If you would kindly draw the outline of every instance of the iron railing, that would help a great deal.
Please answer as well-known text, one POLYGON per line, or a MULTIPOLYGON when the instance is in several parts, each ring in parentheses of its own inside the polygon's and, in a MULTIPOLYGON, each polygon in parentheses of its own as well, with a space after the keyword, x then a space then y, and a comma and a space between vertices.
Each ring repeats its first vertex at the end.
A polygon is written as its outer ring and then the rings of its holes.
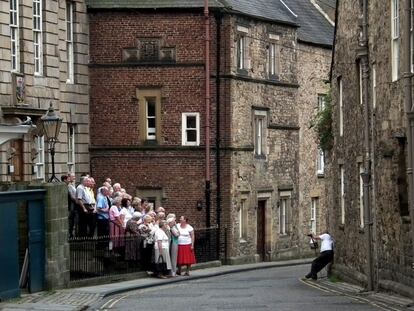
MULTIPOLYGON (((69 239, 70 259, 70 281, 76 281, 84 279, 139 272, 141 271, 140 264, 140 255, 139 250, 140 236, 119 236, 116 240, 107 236, 102 237, 74 238, 69 239)), ((195 249, 196 259, 198 263, 213 261, 219 259, 217 243, 218 228, 214 227, 213 228, 199 229, 195 230, 195 238, 196 236, 195 249)))

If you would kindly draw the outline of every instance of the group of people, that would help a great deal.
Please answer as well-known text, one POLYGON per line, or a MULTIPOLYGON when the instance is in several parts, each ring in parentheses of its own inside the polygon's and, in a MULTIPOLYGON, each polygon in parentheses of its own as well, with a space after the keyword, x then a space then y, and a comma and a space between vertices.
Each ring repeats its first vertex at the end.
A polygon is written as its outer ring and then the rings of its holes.
POLYGON ((102 241, 99 245, 107 246, 111 252, 123 256, 126 260, 139 262, 143 270, 160 278, 173 277, 182 273, 189 276, 192 264, 196 263, 194 248, 195 237, 193 228, 185 216, 181 216, 177 222, 175 214, 166 214, 165 209, 161 207, 154 208, 146 198, 133 197, 126 192, 119 183, 112 184, 111 179, 107 177, 102 186, 96 190, 96 196, 94 190, 96 185, 94 179, 86 174, 82 175, 78 186, 75 185, 75 176, 72 172, 60 178, 68 187, 68 207, 69 237, 92 237, 96 236, 102 241), (109 244, 104 243, 106 238, 109 244), (185 274, 182 268, 186 267, 185 274))

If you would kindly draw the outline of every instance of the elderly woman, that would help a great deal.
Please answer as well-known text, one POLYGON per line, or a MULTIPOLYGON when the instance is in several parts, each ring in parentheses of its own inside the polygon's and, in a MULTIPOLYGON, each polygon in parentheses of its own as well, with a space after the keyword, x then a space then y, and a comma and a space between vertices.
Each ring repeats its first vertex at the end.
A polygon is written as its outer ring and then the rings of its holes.
POLYGON ((124 245, 124 235, 123 220, 123 216, 121 213, 121 199, 122 198, 118 197, 114 199, 113 204, 109 210, 110 226, 110 239, 112 243, 112 248, 114 251, 123 252, 124 245))
POLYGON ((154 258, 155 264, 159 263, 161 260, 166 263, 166 267, 167 271, 157 271, 157 276, 160 278, 166 278, 166 275, 171 268, 171 261, 169 252, 169 248, 170 240, 167 234, 169 229, 167 222, 162 219, 159 223, 159 228, 155 232, 154 238, 155 242, 154 247, 154 258))
POLYGON ((150 274, 152 269, 152 254, 154 246, 154 234, 156 229, 153 224, 153 218, 149 215, 145 215, 143 219, 143 223, 139 225, 138 230, 142 240, 140 249, 141 251, 141 265, 143 270, 150 274))
POLYGON ((123 216, 123 227, 125 230, 127 222, 131 219, 134 211, 132 205, 131 207, 131 202, 128 198, 122 197, 121 202, 121 210, 120 212, 123 216))
POLYGON ((166 220, 170 229, 170 233, 171 241, 170 246, 171 268, 171 274, 174 278, 176 276, 177 264, 178 247, 178 243, 179 231, 176 222, 176 218, 174 214, 169 214, 166 220))
POLYGON ((142 222, 141 218, 142 214, 138 212, 134 212, 132 218, 127 222, 126 227, 125 234, 126 232, 125 258, 126 260, 135 261, 140 261, 140 251, 141 237, 139 233, 139 226, 142 222))
POLYGON ((194 251, 194 244, 195 240, 194 231, 193 227, 188 223, 188 218, 184 216, 180 216, 180 222, 177 227, 179 231, 178 244, 178 254, 177 261, 178 269, 177 274, 181 275, 182 266, 186 265, 187 269, 185 275, 188 276, 190 275, 191 265, 197 262, 196 261, 194 251))

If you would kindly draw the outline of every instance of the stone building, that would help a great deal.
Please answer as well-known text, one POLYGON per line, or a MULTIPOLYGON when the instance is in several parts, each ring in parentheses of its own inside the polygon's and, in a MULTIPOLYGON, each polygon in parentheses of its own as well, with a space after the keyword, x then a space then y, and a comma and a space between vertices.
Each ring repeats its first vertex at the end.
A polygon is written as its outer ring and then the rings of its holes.
MULTIPOLYGON (((413 295, 414 282, 412 233, 413 227, 413 209, 409 210, 407 169, 412 166, 408 163, 409 148, 413 143, 408 138, 405 106, 407 99, 411 107, 410 96, 404 96, 404 84, 412 69, 412 54, 403 51, 410 50, 406 36, 410 37, 410 24, 405 15, 406 0, 391 0, 380 4, 374 1, 355 1, 338 1, 333 67, 331 79, 333 104, 333 123, 334 145, 329 154, 328 187, 329 225, 336 240, 335 268, 345 278, 352 279, 366 285, 368 289, 376 289, 380 287, 397 290, 402 294, 413 295)), ((411 94, 410 87, 407 94, 411 94)))
POLYGON ((88 152, 89 138, 88 51, 88 28, 85 1, 73 1, 53 0, 49 1, 31 0, 0 0, 0 91, 0 138, 9 141, 0 146, 0 181, 5 182, 36 181, 44 181, 49 178, 51 170, 48 147, 38 122, 51 105, 63 120, 55 157, 57 175, 71 171, 76 173, 89 171, 89 156, 88 152), (21 131, 15 125, 26 121, 28 116, 37 127, 27 131, 21 131))
MULTIPOLYGON (((302 245, 307 246, 306 234, 310 229, 311 198, 319 198, 323 181, 317 177, 317 148, 312 131, 308 130, 310 119, 317 113, 318 95, 326 94, 327 88, 323 81, 328 75, 333 28, 313 4, 303 6, 297 1, 271 1, 266 6, 257 1, 210 1, 209 29, 210 47, 210 94, 206 94, 205 21, 203 14, 203 1, 160 1, 144 2, 88 0, 91 61, 90 65, 91 173, 100 180, 108 176, 119 182, 133 195, 149 197, 154 204, 163 206, 179 215, 184 213, 197 228, 218 224, 222 232, 222 242, 227 241, 225 252, 231 262, 265 260, 302 255, 302 245), (314 184, 310 187, 300 186, 301 175, 314 184), (206 111, 206 102, 210 103, 211 111, 206 111)), ((321 201, 319 218, 324 215, 321 201)))

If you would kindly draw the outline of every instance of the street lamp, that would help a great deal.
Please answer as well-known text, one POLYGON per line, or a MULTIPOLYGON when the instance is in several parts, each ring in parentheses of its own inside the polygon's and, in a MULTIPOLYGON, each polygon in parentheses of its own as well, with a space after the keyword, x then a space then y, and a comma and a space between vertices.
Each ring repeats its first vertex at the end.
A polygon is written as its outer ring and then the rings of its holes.
POLYGON ((55 145, 58 140, 58 137, 62 123, 63 119, 59 117, 56 113, 53 108, 52 103, 50 103, 50 107, 45 115, 41 117, 41 122, 43 130, 46 140, 48 144, 48 149, 50 153, 52 162, 52 175, 48 181, 49 182, 59 182, 59 179, 55 175, 55 167, 54 163, 55 149, 55 145))

